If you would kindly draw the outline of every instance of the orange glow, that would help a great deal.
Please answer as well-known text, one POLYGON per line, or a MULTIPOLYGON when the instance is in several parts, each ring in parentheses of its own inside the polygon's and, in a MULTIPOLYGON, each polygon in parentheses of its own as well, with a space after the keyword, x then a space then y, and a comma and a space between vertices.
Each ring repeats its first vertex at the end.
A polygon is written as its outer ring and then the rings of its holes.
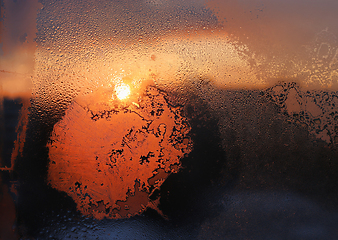
POLYGON ((130 94, 130 88, 127 84, 121 83, 123 84, 116 85, 115 90, 117 98, 121 100, 126 99, 130 94))
POLYGON ((64 118, 55 125, 48 148, 50 161, 48 172, 48 181, 51 186, 66 193, 73 198, 82 214, 99 219, 105 218, 123 218, 133 216, 143 212, 147 208, 152 208, 161 213, 158 207, 159 199, 149 198, 161 185, 170 174, 178 171, 181 166, 180 159, 192 150, 192 142, 189 136, 190 128, 188 120, 181 115, 181 108, 172 106, 166 101, 164 93, 160 92, 155 88, 148 87, 146 91, 141 95, 139 104, 131 104, 126 107, 117 100, 109 99, 108 90, 97 91, 89 95, 77 98, 69 107, 64 118))

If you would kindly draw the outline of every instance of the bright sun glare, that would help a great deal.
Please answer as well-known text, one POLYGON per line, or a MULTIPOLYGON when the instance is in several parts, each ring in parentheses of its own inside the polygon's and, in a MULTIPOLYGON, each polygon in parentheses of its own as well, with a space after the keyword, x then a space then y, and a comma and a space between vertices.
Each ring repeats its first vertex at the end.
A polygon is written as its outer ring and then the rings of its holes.
POLYGON ((122 83, 120 84, 115 86, 115 91, 118 99, 122 100, 127 98, 129 96, 130 92, 130 87, 126 84, 122 83))

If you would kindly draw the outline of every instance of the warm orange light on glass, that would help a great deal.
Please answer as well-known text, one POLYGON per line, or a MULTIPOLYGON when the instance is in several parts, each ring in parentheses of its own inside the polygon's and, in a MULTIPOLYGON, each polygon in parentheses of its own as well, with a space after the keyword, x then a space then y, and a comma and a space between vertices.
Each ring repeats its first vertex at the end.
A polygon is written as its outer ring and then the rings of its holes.
POLYGON ((130 92, 130 87, 126 84, 122 83, 122 84, 117 85, 115 88, 116 95, 118 99, 122 100, 127 98, 129 96, 130 92))

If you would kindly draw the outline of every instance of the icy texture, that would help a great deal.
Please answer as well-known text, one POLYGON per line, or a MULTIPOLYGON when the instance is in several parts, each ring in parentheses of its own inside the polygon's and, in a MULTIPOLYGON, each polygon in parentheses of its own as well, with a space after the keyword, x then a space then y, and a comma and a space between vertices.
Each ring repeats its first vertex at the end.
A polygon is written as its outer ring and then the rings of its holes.
POLYGON ((180 115, 180 108, 168 105, 163 94, 152 88, 148 88, 147 92, 137 103, 133 102, 128 103, 110 99, 111 91, 103 90, 74 101, 70 106, 62 120, 55 125, 52 135, 50 144, 48 144, 50 161, 48 172, 48 182, 56 189, 64 191, 74 199, 79 210, 85 215, 101 219, 105 217, 110 218, 129 217, 142 212, 148 207, 157 209, 157 201, 147 197, 160 187, 170 173, 177 172, 180 167, 180 159, 191 151, 191 141, 188 135, 190 128, 185 118, 180 115))
MULTIPOLYGON (((298 38, 297 27, 284 30, 285 36, 281 36, 278 25, 294 21, 280 14, 273 18, 280 10, 256 5, 257 1, 245 6, 246 1, 229 1, 229 7, 226 12, 242 12, 242 4, 249 18, 232 20, 228 17, 228 25, 224 21, 223 11, 213 12, 200 1, 103 1, 97 2, 85 1, 42 1, 43 7, 39 13, 37 21, 37 50, 35 54, 35 74, 33 80, 32 118, 38 118, 51 129, 56 122, 50 145, 50 184, 60 190, 65 191, 73 197, 83 214, 112 217, 132 215, 143 210, 145 206, 155 207, 157 203, 149 200, 151 186, 158 188, 156 181, 163 181, 171 170, 166 166, 156 166, 155 161, 163 157, 155 151, 163 146, 156 134, 168 131, 168 123, 149 126, 147 121, 151 120, 150 109, 142 113, 144 105, 136 100, 128 105, 127 112, 123 112, 121 106, 113 110, 108 99, 116 84, 129 84, 132 93, 141 96, 149 83, 168 93, 181 104, 193 94, 202 99, 219 119, 219 130, 225 140, 227 132, 226 126, 233 120, 235 128, 241 129, 245 124, 253 136, 255 131, 248 115, 256 122, 260 124, 252 102, 252 97, 260 99, 257 91, 261 90, 291 118, 300 116, 300 123, 308 126, 311 133, 328 143, 336 142, 334 119, 334 90, 338 89, 338 67, 336 32, 334 28, 314 28, 308 38, 298 38), (80 157, 90 155, 92 164, 96 158, 108 163, 98 169, 104 172, 114 171, 114 164, 121 162, 119 169, 127 169, 127 157, 145 163, 132 167, 128 174, 135 175, 135 179, 121 180, 118 171, 113 174, 122 184, 111 193, 107 190, 101 197, 93 192, 102 188, 100 180, 91 187, 74 175, 74 179, 60 180, 58 168, 61 161, 58 157, 54 143, 68 148, 77 144, 87 150, 70 150, 76 155, 66 154, 72 164, 65 165, 73 171, 77 170, 80 157), (143 202, 138 202, 138 208, 124 210, 122 202, 135 193, 143 202), (332 89, 329 95, 330 107, 324 108, 324 102, 317 99, 316 94, 325 94, 316 90, 323 88, 332 89), (132 128, 140 133, 130 138, 130 146, 117 147, 132 128), (114 147, 98 143, 105 138, 110 141, 114 138, 121 138, 113 143, 114 147), (116 129, 112 135, 107 130, 99 132, 95 130, 100 124, 100 128, 116 129), (155 143, 146 145, 139 138, 145 134, 148 141, 155 143), (68 144, 64 143, 70 139, 88 139, 80 144, 73 140, 68 144), (151 164, 151 168, 141 175, 144 164, 151 164), (139 143, 143 146, 141 152, 133 150, 139 143), (155 169, 160 177, 150 180, 155 169), (288 82, 297 82, 299 87, 295 87, 288 82), (102 152, 89 150, 102 147, 102 152), (87 128, 91 129, 88 134, 83 131, 87 128), (231 121, 226 118, 229 110, 231 121), (86 198, 85 191, 92 191, 86 198), (275 34, 270 38, 271 29, 275 34), (270 24, 269 18, 276 20, 270 24), (95 100, 88 102, 95 95, 95 100), (252 90, 253 94, 245 95, 252 90)), ((175 148, 174 158, 168 157, 177 164, 185 151, 175 148)), ((166 100, 155 97, 153 103, 158 101, 166 106, 166 100)), ((171 149, 176 143, 171 142, 165 145, 171 149)), ((224 6, 216 0, 217 6, 224 6)), ((260 114, 267 114, 261 109, 260 114)))
MULTIPOLYGON (((246 6, 244 1, 238 6, 231 1, 225 12, 240 11, 243 4, 246 13, 257 15, 258 20, 249 18, 224 21, 223 12, 215 12, 219 19, 200 1, 102 1, 98 2, 86 1, 77 2, 71 1, 42 1, 43 7, 38 14, 37 25, 38 32, 36 40, 38 48, 35 54, 35 75, 33 79, 33 95, 36 108, 43 112, 49 112, 58 119, 75 97, 89 93, 100 87, 107 87, 128 76, 136 87, 146 80, 152 79, 159 88, 169 91, 184 92, 201 79, 207 79, 214 82, 217 87, 241 89, 260 89, 273 86, 278 80, 283 79, 287 81, 296 79, 302 86, 313 89, 324 88, 338 88, 337 51, 336 32, 334 28, 321 28, 311 29, 311 35, 301 43, 295 29, 285 30, 288 37, 281 42, 274 26, 267 21, 278 13, 278 8, 268 8, 255 2, 246 6), (241 26, 251 33, 249 38, 241 30, 240 37, 229 33, 235 33, 241 26), (270 28, 275 34, 270 39, 270 28), (247 29, 253 25, 257 31, 247 29), (261 26, 262 21, 266 29, 261 26), (235 25, 230 23, 236 21, 235 25)), ((273 20, 290 24, 290 20, 281 18, 280 14, 273 20)), ((216 1, 220 7, 225 7, 216 1)))
POLYGON ((261 86, 265 82, 258 80, 248 61, 240 55, 237 48, 244 50, 245 47, 239 47, 230 41, 226 33, 218 24, 216 17, 200 1, 104 1, 100 2, 84 1, 79 2, 67 1, 43 1, 44 8, 38 14, 37 25, 38 31, 36 40, 38 48, 35 54, 35 75, 33 79, 33 86, 34 106, 41 111, 60 118, 69 105, 76 96, 88 94, 100 87, 108 87, 119 82, 124 77, 130 78, 136 88, 146 80, 152 79, 158 87, 167 91, 185 91, 195 79, 204 78, 212 79, 220 86, 261 86))
POLYGON ((266 90, 267 96, 280 107, 281 111, 289 116, 289 120, 306 128, 312 136, 322 140, 329 144, 338 144, 338 128, 337 124, 338 118, 338 96, 337 92, 331 91, 305 91, 296 84, 294 83, 282 83, 266 90))

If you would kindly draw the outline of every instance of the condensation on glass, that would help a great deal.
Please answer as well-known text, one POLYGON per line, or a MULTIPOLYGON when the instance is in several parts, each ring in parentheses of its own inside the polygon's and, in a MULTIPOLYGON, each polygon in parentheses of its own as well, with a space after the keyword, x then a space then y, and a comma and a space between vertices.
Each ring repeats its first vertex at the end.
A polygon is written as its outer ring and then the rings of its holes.
MULTIPOLYGON (((198 125, 186 106, 194 109, 193 99, 197 97, 196 105, 203 102, 217 122, 217 128, 221 139, 219 144, 227 156, 227 164, 237 160, 237 148, 242 159, 264 159, 262 152, 281 146, 286 151, 293 151, 306 134, 306 141, 318 143, 322 148, 314 148, 317 153, 327 148, 334 156, 338 142, 338 44, 337 3, 333 1, 269 1, 265 0, 241 1, 202 0, 184 1, 169 0, 115 1, 61 1, 43 0, 39 1, 3 0, 1 7, 0 93, 1 131, 0 148, 2 152, 0 164, 2 172, 12 172, 17 162, 26 167, 24 160, 33 153, 24 146, 42 146, 44 159, 39 171, 44 171, 44 183, 72 198, 81 214, 99 219, 106 218, 125 218, 140 214, 150 207, 166 218, 160 207, 161 196, 157 195, 168 176, 183 170, 181 160, 194 151, 193 130, 198 125), (15 124, 9 128, 8 120, 12 108, 15 124)), ((241 190, 262 184, 267 189, 276 183, 243 177, 239 182, 241 190)), ((259 167, 252 167, 245 163, 243 168, 251 176, 260 176, 259 167)), ((12 194, 16 195, 18 182, 12 179, 12 194)), ((264 162, 265 171, 270 165, 264 162)))

